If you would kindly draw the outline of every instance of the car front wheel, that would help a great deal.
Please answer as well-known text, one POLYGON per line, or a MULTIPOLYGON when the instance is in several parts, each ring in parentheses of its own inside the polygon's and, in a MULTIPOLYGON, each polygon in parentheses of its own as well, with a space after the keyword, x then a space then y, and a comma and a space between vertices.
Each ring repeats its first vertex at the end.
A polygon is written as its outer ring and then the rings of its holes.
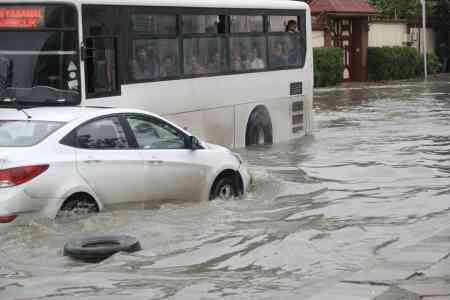
POLYGON ((237 196, 239 194, 238 193, 235 182, 234 182, 233 178, 229 177, 223 177, 219 179, 218 179, 213 188, 211 192, 210 199, 211 200, 217 199, 224 200, 229 200, 237 196))

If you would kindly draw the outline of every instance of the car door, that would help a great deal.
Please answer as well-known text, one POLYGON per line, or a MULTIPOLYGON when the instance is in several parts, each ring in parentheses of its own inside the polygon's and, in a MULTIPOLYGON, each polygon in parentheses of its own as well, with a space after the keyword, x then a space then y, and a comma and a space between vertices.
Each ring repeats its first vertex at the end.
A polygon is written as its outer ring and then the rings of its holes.
POLYGON ((145 187, 147 200, 196 200, 200 198, 201 193, 204 189, 206 184, 206 173, 207 167, 203 162, 202 158, 203 154, 201 149, 195 151, 186 148, 185 143, 186 135, 182 132, 170 124, 158 118, 146 115, 134 114, 125 117, 133 133, 142 156, 145 163, 145 187))
POLYGON ((121 122, 119 114, 96 119, 80 126, 75 133, 75 141, 77 145, 76 155, 77 159, 77 168, 80 174, 105 205, 126 202, 135 202, 145 200, 143 184, 144 171, 144 165, 142 159, 137 149, 130 147, 129 137, 127 137, 121 122))

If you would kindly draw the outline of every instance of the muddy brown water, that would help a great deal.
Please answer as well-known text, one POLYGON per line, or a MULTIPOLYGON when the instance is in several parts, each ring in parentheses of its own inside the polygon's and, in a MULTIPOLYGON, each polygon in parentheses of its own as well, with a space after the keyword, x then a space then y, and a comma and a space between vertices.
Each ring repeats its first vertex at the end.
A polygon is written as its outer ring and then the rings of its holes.
POLYGON ((269 147, 238 150, 247 161, 255 177, 255 183, 246 199, 224 202, 164 204, 157 208, 145 208, 143 204, 104 212, 86 218, 32 221, 28 226, 18 227, 0 235, 0 299, 271 299, 303 299, 376 262, 376 255, 388 250, 413 244, 450 225, 450 83, 441 81, 425 83, 420 82, 349 90, 332 89, 319 91, 315 98, 315 136, 269 147), (144 250, 133 254, 118 254, 98 264, 81 263, 62 256, 62 246, 71 237, 108 233, 133 235, 139 239, 144 250))

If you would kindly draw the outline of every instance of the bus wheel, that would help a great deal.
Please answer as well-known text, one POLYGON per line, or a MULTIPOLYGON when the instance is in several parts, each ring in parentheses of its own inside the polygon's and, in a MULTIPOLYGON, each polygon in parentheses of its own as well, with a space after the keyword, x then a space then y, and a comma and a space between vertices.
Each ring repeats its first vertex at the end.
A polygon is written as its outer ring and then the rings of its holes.
POLYGON ((270 116, 266 108, 262 106, 257 106, 253 111, 250 116, 247 124, 246 135, 246 146, 256 145, 271 144, 273 143, 272 125, 270 116))

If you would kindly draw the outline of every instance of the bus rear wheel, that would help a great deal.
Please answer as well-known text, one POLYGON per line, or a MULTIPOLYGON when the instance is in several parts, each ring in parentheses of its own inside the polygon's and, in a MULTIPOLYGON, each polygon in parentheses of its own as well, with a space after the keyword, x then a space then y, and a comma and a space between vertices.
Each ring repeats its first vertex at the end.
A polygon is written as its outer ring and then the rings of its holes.
POLYGON ((250 116, 247 124, 246 135, 246 146, 259 145, 268 145, 273 143, 273 139, 272 126, 270 115, 265 107, 259 106, 253 110, 250 116))

